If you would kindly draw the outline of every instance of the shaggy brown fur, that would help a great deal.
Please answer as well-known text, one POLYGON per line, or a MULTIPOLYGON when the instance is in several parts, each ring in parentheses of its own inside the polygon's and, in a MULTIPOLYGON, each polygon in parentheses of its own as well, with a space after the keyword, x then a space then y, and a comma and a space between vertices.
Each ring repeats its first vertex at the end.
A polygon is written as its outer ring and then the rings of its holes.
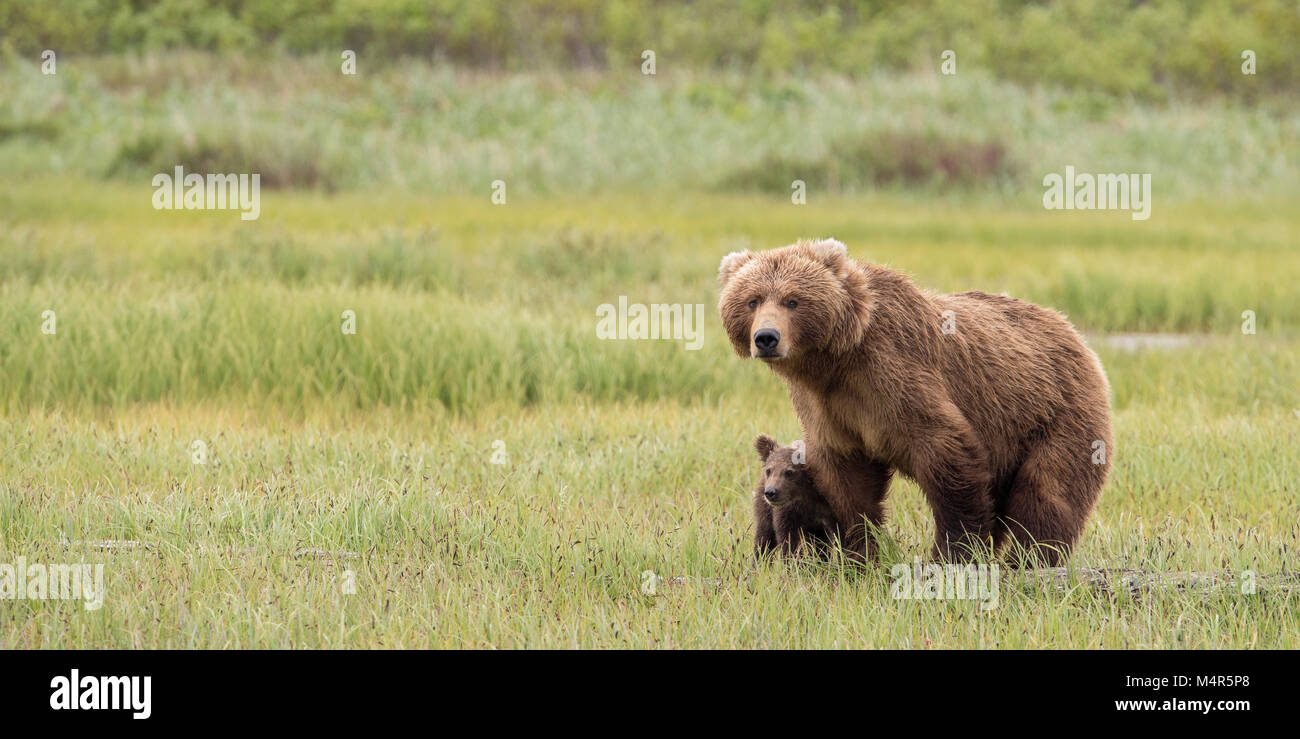
POLYGON ((796 446, 780 446, 768 435, 759 435, 754 442, 764 467, 753 501, 755 521, 755 555, 761 556, 774 550, 790 553, 823 553, 839 539, 839 526, 830 506, 816 488, 815 483, 796 446))
POLYGON ((810 470, 845 533, 845 547, 861 558, 869 554, 863 522, 883 523, 887 487, 895 470, 917 481, 935 515, 935 556, 963 558, 979 544, 1019 543, 1036 559, 1060 563, 1077 540, 1105 481, 1114 452, 1107 381, 1099 361, 1063 315, 1016 299, 977 292, 933 294, 920 290, 902 273, 849 259, 841 242, 823 239, 758 253, 733 253, 721 260, 719 314, 737 354, 761 359, 784 380, 803 429, 810 470))

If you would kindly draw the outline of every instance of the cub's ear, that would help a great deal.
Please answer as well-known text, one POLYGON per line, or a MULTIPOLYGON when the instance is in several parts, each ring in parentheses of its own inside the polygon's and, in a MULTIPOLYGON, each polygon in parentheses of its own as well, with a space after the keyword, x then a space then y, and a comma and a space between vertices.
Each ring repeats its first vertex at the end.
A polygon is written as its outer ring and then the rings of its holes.
POLYGON ((732 252, 725 256, 720 263, 718 275, 720 285, 725 286, 732 276, 742 267, 754 258, 755 254, 747 250, 746 251, 732 252))
POLYGON ((770 454, 777 445, 777 442, 771 437, 765 434, 761 434, 755 440, 755 447, 758 452, 761 461, 766 461, 770 454))
POLYGON ((846 267, 847 255, 846 246, 841 242, 833 238, 813 241, 809 246, 816 259, 825 265, 833 272, 842 277, 846 267))

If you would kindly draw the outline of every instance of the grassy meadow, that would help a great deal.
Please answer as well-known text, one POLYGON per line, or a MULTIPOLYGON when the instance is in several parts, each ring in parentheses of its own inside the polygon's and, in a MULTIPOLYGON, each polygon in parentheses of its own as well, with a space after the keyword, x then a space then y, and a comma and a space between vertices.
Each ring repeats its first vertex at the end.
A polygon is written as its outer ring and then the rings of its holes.
MULTIPOLYGON (((1300 274, 1296 112, 1222 100, 1160 105, 1009 85, 973 73, 948 86, 907 77, 797 78, 760 85, 734 74, 685 76, 656 83, 609 74, 471 73, 409 63, 349 81, 299 58, 254 68, 183 55, 62 62, 57 80, 43 79, 29 62, 7 63, 0 140, 0 562, 103 562, 106 592, 102 609, 64 600, 0 600, 0 648, 572 647, 1201 648, 1300 647, 1300 596, 1271 578, 1300 570, 1300 274), (730 352, 716 314, 716 266, 729 250, 780 246, 803 236, 837 236, 855 257, 905 270, 927 289, 1002 291, 1064 311, 1098 350, 1112 383, 1117 443, 1113 473, 1073 563, 1082 567, 1260 576, 1257 593, 1234 586, 1110 593, 1083 585, 1063 589, 1004 573, 998 604, 891 599, 888 569, 751 559, 750 491, 759 468, 750 443, 760 431, 788 441, 800 433, 779 379, 730 352), (1045 212, 1039 182, 1069 163, 1084 171, 1154 172, 1152 219, 1138 223, 1125 212, 1045 212), (243 222, 236 211, 154 211, 150 176, 180 163, 192 171, 266 171, 259 220, 243 222), (597 306, 618 301, 703 305, 702 349, 688 352, 681 341, 602 341, 596 337, 597 306), (931 143, 955 157, 996 146, 997 166, 948 169, 925 157, 931 143), (1183 336, 1169 347, 1130 347, 1116 335, 1183 336), (792 206, 786 182, 810 171, 808 205, 792 206), (492 205, 490 181, 508 182, 508 203, 492 205), (863 157, 841 167, 838 141, 863 157), (927 145, 892 146, 910 129, 927 145), (355 312, 356 334, 341 332, 344 311, 355 312), (1243 311, 1255 312, 1255 334, 1242 333, 1243 311)), ((886 565, 926 554, 933 524, 918 488, 899 480, 892 489, 886 565)))

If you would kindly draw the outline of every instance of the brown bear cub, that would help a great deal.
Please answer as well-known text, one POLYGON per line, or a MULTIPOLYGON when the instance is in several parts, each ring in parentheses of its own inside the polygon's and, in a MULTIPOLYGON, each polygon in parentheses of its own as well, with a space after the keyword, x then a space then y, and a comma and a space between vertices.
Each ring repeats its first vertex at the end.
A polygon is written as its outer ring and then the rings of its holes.
POLYGON ((802 445, 780 446, 772 437, 761 435, 755 439, 755 447, 763 464, 763 473, 754 495, 755 537, 754 549, 757 557, 775 550, 790 554, 803 553, 826 554, 839 540, 839 527, 833 512, 818 490, 804 461, 802 445))

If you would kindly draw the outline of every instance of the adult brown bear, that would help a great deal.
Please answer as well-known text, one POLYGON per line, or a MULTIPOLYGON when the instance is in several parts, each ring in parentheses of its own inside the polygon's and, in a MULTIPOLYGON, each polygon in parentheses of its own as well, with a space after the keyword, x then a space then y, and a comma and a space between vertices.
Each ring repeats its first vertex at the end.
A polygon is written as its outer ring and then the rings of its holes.
POLYGON ((936 526, 934 557, 966 558, 980 544, 998 549, 1012 538, 1036 561, 1062 562, 1078 539, 1105 481, 1113 454, 1108 384, 1099 361, 1063 315, 1016 299, 976 291, 945 295, 922 292, 902 273, 849 259, 844 245, 832 239, 808 241, 760 253, 739 252, 726 255, 719 267, 721 320, 738 355, 761 359, 784 380, 804 432, 809 466, 839 521, 848 551, 862 558, 869 552, 864 522, 882 524, 887 487, 895 470, 918 482, 933 512, 936 526))

